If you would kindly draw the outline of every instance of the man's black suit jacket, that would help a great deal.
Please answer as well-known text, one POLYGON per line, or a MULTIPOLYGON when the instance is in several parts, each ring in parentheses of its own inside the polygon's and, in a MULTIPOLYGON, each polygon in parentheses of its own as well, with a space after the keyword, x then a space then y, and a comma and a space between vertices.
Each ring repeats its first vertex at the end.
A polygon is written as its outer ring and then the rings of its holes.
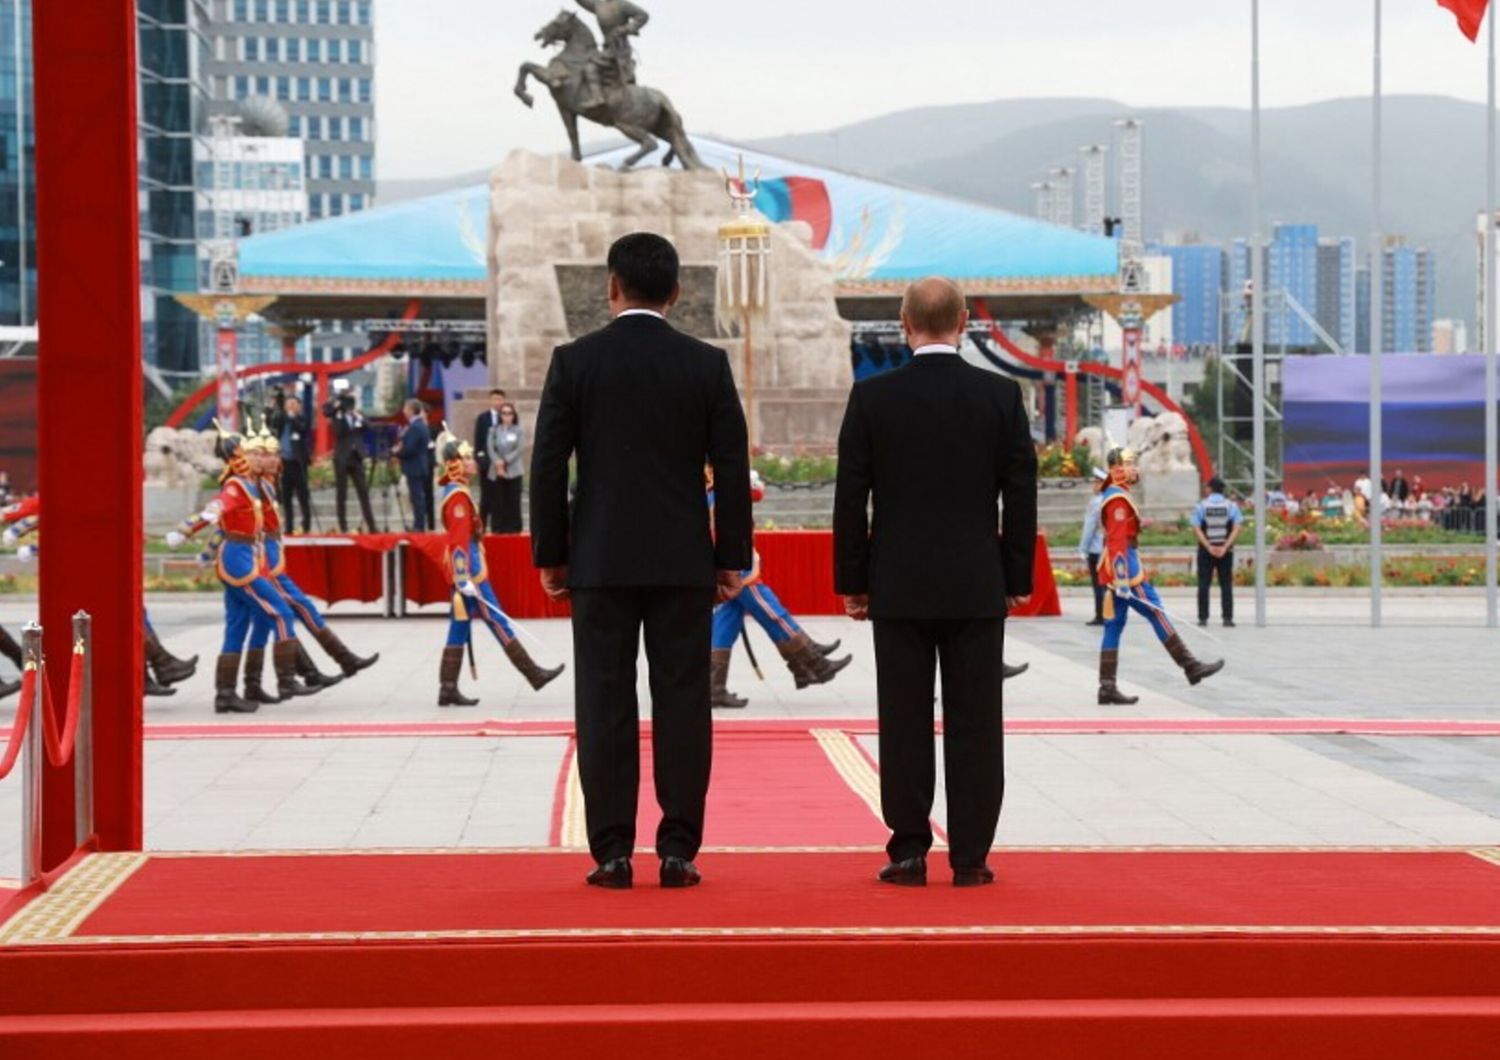
POLYGON ((1009 379, 968 365, 956 354, 931 353, 916 357, 909 365, 858 384, 853 390, 841 429, 835 509, 835 589, 842 595, 869 595, 872 619, 995 618, 1006 614, 1005 597, 1031 594, 1037 518, 1037 462, 1019 386, 1009 379), (866 510, 873 494, 873 526, 866 510))
POLYGON ((476 418, 473 434, 473 447, 475 459, 481 475, 481 481, 487 480, 490 463, 488 443, 491 430, 498 423, 499 414, 492 409, 487 409, 476 418))
POLYGON ((570 587, 713 587, 716 570, 744 570, 752 567, 752 522, 747 431, 727 356, 723 350, 687 337, 656 316, 629 315, 554 352, 538 415, 530 474, 533 559, 539 569, 568 565, 570 587), (713 467, 716 483, 715 526, 711 535, 704 480, 705 463, 713 467), (569 525, 569 458, 577 453, 577 493, 569 525))

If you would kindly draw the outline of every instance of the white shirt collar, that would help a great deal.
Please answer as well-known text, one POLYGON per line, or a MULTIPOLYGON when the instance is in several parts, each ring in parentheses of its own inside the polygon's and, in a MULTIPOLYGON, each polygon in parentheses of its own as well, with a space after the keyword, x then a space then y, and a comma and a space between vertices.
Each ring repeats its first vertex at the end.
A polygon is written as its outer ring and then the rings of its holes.
POLYGON ((661 320, 666 320, 665 316, 660 312, 655 310, 640 308, 634 308, 622 311, 616 319, 632 316, 647 316, 654 317, 661 320))
POLYGON ((950 344, 936 343, 922 346, 913 351, 913 356, 919 356, 927 354, 956 354, 958 351, 956 347, 950 344))

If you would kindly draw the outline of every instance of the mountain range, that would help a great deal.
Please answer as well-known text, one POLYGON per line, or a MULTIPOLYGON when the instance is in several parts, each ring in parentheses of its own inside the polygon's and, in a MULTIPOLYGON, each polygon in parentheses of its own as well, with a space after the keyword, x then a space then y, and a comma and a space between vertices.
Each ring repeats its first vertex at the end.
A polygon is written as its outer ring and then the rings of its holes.
MULTIPOLYGON (((1248 234, 1251 221, 1250 112, 1231 108, 1134 108, 1109 98, 1012 99, 921 108, 888 114, 835 129, 763 139, 748 145, 787 157, 927 189, 1021 213, 1032 212, 1033 185, 1053 166, 1079 166, 1079 148, 1092 143, 1113 146, 1114 121, 1130 117, 1144 121, 1144 206, 1147 237, 1192 232, 1205 241, 1223 242, 1248 234)), ((1484 105, 1435 96, 1388 96, 1384 108, 1383 232, 1433 250, 1437 264, 1437 316, 1473 320, 1476 300, 1476 220, 1484 205, 1484 105)), ((1357 97, 1263 111, 1264 216, 1267 235, 1273 223, 1315 223, 1326 236, 1355 236, 1363 245, 1372 229, 1370 100, 1357 97)), ((382 184, 383 202, 483 179, 482 173, 450 179, 382 184)))

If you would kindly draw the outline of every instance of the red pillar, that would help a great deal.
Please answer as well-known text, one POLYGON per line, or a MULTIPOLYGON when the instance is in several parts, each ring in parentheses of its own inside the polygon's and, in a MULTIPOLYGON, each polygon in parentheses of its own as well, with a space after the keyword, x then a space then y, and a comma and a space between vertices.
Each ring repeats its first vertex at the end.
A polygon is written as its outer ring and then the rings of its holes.
MULTIPOLYGON (((33 5, 37 160, 37 212, 39 287, 39 484, 44 506, 47 542, 40 559, 41 611, 53 695, 60 709, 71 649, 71 615, 82 608, 93 616, 95 802, 99 843, 107 850, 139 849, 142 842, 142 394, 136 137, 136 18, 133 0, 95 0, 80 4, 49 1, 33 5)), ((72 774, 47 768, 43 867, 56 867, 73 849, 72 774)))

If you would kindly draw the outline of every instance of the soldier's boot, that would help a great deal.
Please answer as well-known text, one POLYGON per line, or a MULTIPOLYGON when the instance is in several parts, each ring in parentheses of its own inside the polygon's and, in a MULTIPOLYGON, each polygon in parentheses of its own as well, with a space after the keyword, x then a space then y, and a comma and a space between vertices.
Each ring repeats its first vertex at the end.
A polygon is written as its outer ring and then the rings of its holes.
POLYGON ((241 657, 239 653, 224 653, 218 656, 215 679, 216 694, 214 703, 216 713, 254 713, 259 709, 258 705, 242 698, 238 695, 236 689, 241 657))
POLYGON ((518 639, 513 639, 504 646, 505 653, 513 665, 529 683, 533 690, 539 690, 562 674, 565 669, 564 664, 552 669, 545 669, 533 660, 518 639))
POLYGON ((1101 706, 1116 706, 1133 705, 1139 702, 1139 697, 1128 696, 1121 692, 1117 685, 1117 678, 1119 654, 1117 650, 1101 650, 1099 666, 1100 678, 1098 702, 1101 706))
POLYGON ((440 692, 438 704, 441 707, 471 707, 478 705, 478 700, 467 698, 459 690, 458 682, 462 667, 464 650, 463 646, 444 646, 440 667, 440 692))
POLYGON ((809 641, 814 650, 820 655, 825 657, 833 655, 837 651, 841 645, 841 639, 837 639, 830 644, 822 644, 809 638, 809 641))
POLYGON ((153 676, 150 669, 143 661, 143 694, 148 697, 162 697, 175 695, 176 689, 157 681, 153 676))
POLYGON ((329 688, 339 684, 344 679, 343 675, 332 675, 322 673, 299 639, 297 645, 297 675, 310 688, 318 690, 329 688))
POLYGON ((243 696, 247 701, 258 704, 276 704, 282 702, 282 697, 266 690, 263 681, 265 652, 263 648, 249 648, 244 655, 243 696))
POLYGON ((24 653, 21 646, 4 627, 0 625, 0 654, 10 661, 19 670, 24 670, 24 653))
POLYGON ((1174 633, 1164 644, 1169 654, 1183 671, 1190 684, 1195 686, 1223 669, 1226 663, 1221 660, 1206 662, 1198 660, 1187 647, 1179 635, 1174 633))
POLYGON ((0 680, 0 700, 6 699, 18 693, 22 686, 22 681, 9 682, 0 680))
POLYGON ((273 667, 276 675, 278 691, 283 700, 313 695, 318 690, 304 685, 297 676, 297 659, 298 643, 294 637, 275 642, 272 651, 273 667))
POLYGON ((747 706, 748 700, 738 696, 727 690, 727 681, 732 653, 732 649, 714 649, 711 653, 711 680, 712 684, 711 707, 718 709, 742 709, 747 706))
POLYGON ((360 657, 352 652, 326 624, 322 629, 315 631, 314 636, 322 648, 339 666, 346 677, 351 677, 375 664, 379 658, 378 653, 369 657, 360 657))
POLYGON ((163 646, 154 631, 147 629, 144 640, 146 661, 153 672, 157 682, 164 685, 175 685, 192 677, 196 672, 198 660, 196 655, 189 659, 182 659, 174 656, 163 646))
POLYGON ((777 646, 793 677, 798 690, 814 685, 827 684, 852 662, 852 656, 846 656, 842 659, 835 660, 819 654, 805 633, 799 633, 777 646))

